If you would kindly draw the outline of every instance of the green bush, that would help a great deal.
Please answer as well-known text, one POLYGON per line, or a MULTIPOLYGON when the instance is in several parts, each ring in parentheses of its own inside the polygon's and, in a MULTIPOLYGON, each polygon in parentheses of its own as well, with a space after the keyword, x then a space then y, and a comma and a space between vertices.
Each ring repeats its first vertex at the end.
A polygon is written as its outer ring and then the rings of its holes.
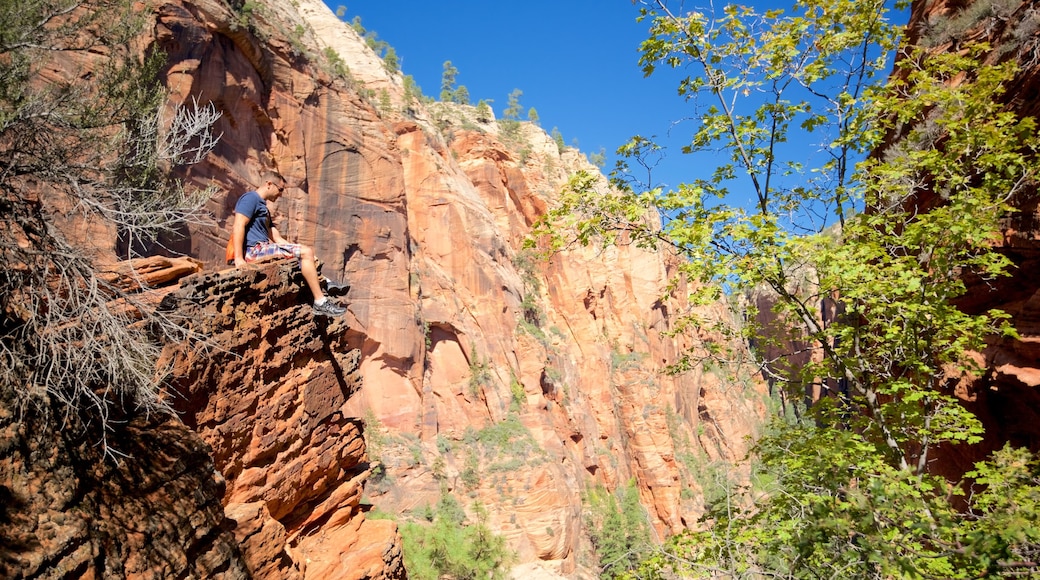
POLYGON ((507 577, 507 566, 515 560, 515 555, 506 547, 504 538, 493 533, 487 526, 487 513, 480 505, 476 507, 477 522, 466 524, 466 516, 453 496, 444 491, 431 522, 405 522, 401 526, 405 564, 410 580, 437 580, 443 578, 462 580, 499 580, 507 577))

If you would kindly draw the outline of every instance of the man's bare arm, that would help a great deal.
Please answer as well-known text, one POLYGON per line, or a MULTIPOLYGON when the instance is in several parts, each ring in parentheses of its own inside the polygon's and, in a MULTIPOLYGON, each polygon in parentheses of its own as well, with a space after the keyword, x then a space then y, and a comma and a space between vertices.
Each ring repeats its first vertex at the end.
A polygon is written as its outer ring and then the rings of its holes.
POLYGON ((286 244, 291 243, 282 236, 281 235, 276 227, 272 226, 269 229, 269 234, 272 241, 279 244, 286 244))
POLYGON ((235 220, 232 231, 232 235, 234 242, 235 259, 234 260, 236 267, 245 266, 244 252, 245 232, 249 221, 248 217, 239 213, 235 213, 235 220))

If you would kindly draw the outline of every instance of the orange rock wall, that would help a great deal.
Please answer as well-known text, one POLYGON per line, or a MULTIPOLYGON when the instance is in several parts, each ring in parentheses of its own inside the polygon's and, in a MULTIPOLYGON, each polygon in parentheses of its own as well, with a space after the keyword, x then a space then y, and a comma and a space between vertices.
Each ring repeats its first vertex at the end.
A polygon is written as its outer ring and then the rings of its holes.
MULTIPOLYGON (((384 525, 358 516, 365 471, 358 419, 365 418, 369 459, 385 468, 386 476, 364 484, 366 498, 383 510, 400 514, 435 502, 444 489, 471 506, 486 505, 492 529, 504 535, 523 561, 551 560, 562 573, 576 570, 587 536, 583 528, 581 494, 592 484, 615 488, 634 480, 659 539, 694 522, 701 508, 699 475, 709 463, 738 461, 764 412, 764 389, 745 368, 729 374, 701 369, 671 377, 660 372, 706 335, 669 336, 669 313, 680 306, 665 298, 674 258, 628 246, 607 249, 573 248, 540 263, 521 252, 522 240, 574 170, 598 170, 573 148, 560 151, 545 131, 525 123, 518 138, 500 136, 497 124, 476 121, 473 108, 406 101, 402 75, 389 73, 353 30, 317 1, 257 2, 248 21, 218 0, 161 3, 150 40, 170 56, 163 76, 176 104, 193 98, 214 102, 223 114, 216 127, 222 141, 208 159, 183 175, 193 184, 220 188, 210 204, 217 227, 194 226, 178 248, 219 271, 236 199, 270 166, 284 174, 289 187, 275 209, 283 235, 316 248, 326 275, 350 283, 348 323, 324 334, 312 328, 305 304, 286 294, 261 307, 238 298, 210 306, 233 336, 231 349, 248 363, 223 372, 208 362, 183 360, 186 421, 208 441, 228 485, 224 503, 256 541, 252 568, 317 577, 352 577, 339 558, 361 540, 348 529, 384 525), (356 383, 344 390, 333 369, 357 352, 356 383), (288 543, 288 560, 271 563, 273 537, 288 543), (343 77, 323 54, 334 50, 351 74, 343 77)), ((730 316, 722 306, 701 313, 711 320, 730 316)), ((387 561, 380 539, 369 550, 387 561)), ((260 277, 252 282, 265 289, 275 278, 260 277)), ((392 537, 392 527, 370 537, 392 537)))
POLYGON ((290 260, 274 260, 256 265, 187 277, 163 299, 161 308, 182 319, 199 335, 199 340, 168 345, 162 362, 171 365, 174 377, 170 401, 186 425, 210 444, 213 461, 227 483, 222 499, 252 578, 390 579, 404 577, 400 538, 392 521, 366 521, 361 503, 364 484, 370 473, 361 420, 343 413, 344 403, 360 389, 359 345, 363 339, 352 316, 330 319, 313 317, 308 296, 300 292, 303 278, 290 260))

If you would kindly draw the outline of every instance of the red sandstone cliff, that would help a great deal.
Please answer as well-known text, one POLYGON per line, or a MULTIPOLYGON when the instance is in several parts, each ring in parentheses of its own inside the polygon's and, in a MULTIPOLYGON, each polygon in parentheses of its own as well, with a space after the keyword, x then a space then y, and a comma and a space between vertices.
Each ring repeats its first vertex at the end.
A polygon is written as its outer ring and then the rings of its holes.
MULTIPOLYGON (((701 512, 701 475, 739 460, 765 409, 763 386, 740 368, 734 376, 704 367, 673 377, 661 371, 705 336, 671 335, 666 287, 675 265, 670 257, 629 247, 567 250, 542 263, 521 251, 522 240, 572 172, 595 169, 573 148, 561 151, 544 131, 526 124, 517 138, 500 136, 496 122, 478 122, 471 108, 407 102, 401 75, 389 73, 359 37, 317 0, 253 3, 249 18, 219 0, 142 4, 154 22, 143 42, 169 54, 163 76, 175 104, 196 98, 219 107, 221 142, 209 157, 183 177, 195 185, 220 188, 210 205, 218 227, 193 227, 179 249, 201 260, 207 268, 170 289, 162 307, 190 321, 206 340, 167 350, 177 376, 170 400, 180 418, 133 418, 126 436, 142 444, 141 464, 107 467, 100 457, 58 448, 51 459, 41 458, 44 439, 1 457, 4 475, 18 474, 20 490, 47 488, 55 495, 17 516, 30 554, 36 524, 68 539, 47 544, 32 571, 73 578, 106 575, 113 565, 131 577, 402 578, 400 538, 393 523, 365 518, 368 503, 397 515, 436 501, 442 490, 488 509, 490 524, 527 563, 543 561, 559 573, 577 573, 586 563, 581 494, 593 484, 613 489, 633 480, 659 539, 692 523, 701 512), (290 185, 277 207, 284 235, 315 247, 326 275, 350 283, 348 316, 325 324, 313 319, 292 268, 281 263, 228 271, 222 262, 234 202, 268 166, 280 170, 290 185), (148 499, 116 511, 101 507, 140 487, 148 499), (160 529, 139 536, 119 526, 131 520, 160 529), (47 474, 75 465, 59 486, 47 474), (347 65, 347 77, 328 59, 328 49, 347 65), (89 519, 102 519, 103 535, 85 527, 89 519), (97 567, 98 551, 111 555, 105 566, 97 567), (68 519, 68 509, 82 509, 83 517, 68 519), (172 473, 150 472, 166 462, 172 473)), ((0 424, 16 442, 49 433, 3 415, 0 424)), ((722 305, 701 313, 711 320, 730 316, 722 305)))
MULTIPOLYGON (((407 103, 401 75, 388 73, 362 40, 318 1, 305 0, 293 6, 261 3, 251 32, 233 26, 235 15, 221 3, 164 4, 157 14, 156 41, 171 55, 166 81, 180 100, 195 96, 221 104, 223 141, 208 161, 187 177, 197 183, 217 183, 223 189, 211 206, 226 226, 235 199, 256 180, 263 165, 275 166, 291 185, 279 204, 286 236, 315 246, 327 275, 350 282, 349 309, 360 355, 360 391, 342 405, 343 416, 366 417, 382 443, 369 454, 386 469, 386 477, 368 489, 367 496, 384 511, 400 513, 435 502, 443 485, 468 503, 479 501, 489 508, 491 524, 525 560, 557 560, 564 571, 573 570, 583 538, 580 493, 595 482, 613 488, 634 478, 659 536, 679 530, 699 514, 700 483, 694 473, 712 461, 733 461, 744 455, 744 439, 764 413, 762 389, 749 376, 737 381, 703 369, 673 377, 659 372, 698 337, 669 338, 668 303, 661 301, 672 267, 667 257, 631 248, 567 251, 547 263, 533 262, 519 250, 529 229, 573 170, 594 169, 577 150, 562 151, 541 129, 525 125, 517 143, 502 137, 495 123, 480 123, 471 108, 407 103), (489 427, 520 424, 506 450, 481 442, 489 427), (349 69, 350 79, 341 78, 319 53, 333 50, 349 69)), ((228 229, 196 229, 186 250, 217 269, 228 229)), ((221 425, 219 418, 198 415, 197 423, 221 425)), ((266 471, 282 470, 273 457, 266 471)), ((704 315, 728 316, 722 307, 704 315)), ((321 523, 307 533, 320 534, 321 523)))

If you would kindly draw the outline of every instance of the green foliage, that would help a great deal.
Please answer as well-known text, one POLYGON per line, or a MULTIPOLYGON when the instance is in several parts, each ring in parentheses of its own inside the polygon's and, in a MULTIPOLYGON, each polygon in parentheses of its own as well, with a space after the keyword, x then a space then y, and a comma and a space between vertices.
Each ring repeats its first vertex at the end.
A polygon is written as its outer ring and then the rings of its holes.
POLYGON ((423 95, 422 90, 411 75, 405 75, 403 80, 404 90, 404 99, 407 112, 414 114, 414 106, 423 101, 423 95))
POLYGON ((553 127, 551 132, 551 136, 557 147, 559 153, 564 153, 562 152, 566 149, 566 145, 562 134, 557 127, 553 127))
POLYGON ((453 66, 450 60, 443 62, 443 68, 440 98, 442 102, 450 102, 452 94, 454 90, 456 77, 458 73, 457 68, 453 66))
MULTIPOLYGON (((859 59, 851 72, 830 63, 860 55, 888 54, 899 31, 878 24, 876 16, 883 7, 838 2, 832 11, 819 4, 800 6, 805 15, 788 17, 730 10, 709 29, 703 14, 655 19, 653 37, 644 44, 644 66, 692 64, 704 68, 703 76, 684 79, 680 89, 692 97, 715 96, 719 103, 737 102, 745 90, 772 90, 773 96, 744 115, 735 108, 707 106, 689 149, 692 153, 723 147, 731 157, 710 179, 680 185, 676 191, 597 191, 594 176, 576 174, 552 216, 580 243, 613 243, 622 235, 642 246, 675 248, 685 259, 681 270, 700 290, 689 297, 694 302, 714 302, 727 287, 733 293, 764 287, 776 295, 778 317, 801 322, 798 331, 824 352, 790 387, 796 391, 816 377, 833 377, 848 387, 851 406, 862 409, 853 426, 884 442, 894 465, 922 470, 932 445, 978 439, 979 424, 940 384, 945 367, 969 364, 966 351, 979 349, 988 334, 1012 332, 1002 312, 964 313, 951 303, 965 292, 964 272, 988 280, 1005 274, 1009 261, 991 247, 1000 234, 1000 221, 1009 211, 1008 199, 1033 179, 1034 122, 999 110, 1001 83, 1012 75, 1011 66, 980 66, 971 54, 925 56, 918 53, 901 61, 902 72, 887 89, 868 82, 881 57, 859 59), (794 122, 813 133, 828 128, 829 160, 804 179, 789 180, 804 169, 780 162, 779 149, 794 122), (843 317, 825 324, 817 314, 817 304, 831 296, 839 296, 843 317), (896 131, 904 138, 850 171, 853 161, 896 131), (916 201, 922 183, 928 183, 943 202, 925 213, 916 201), (752 208, 727 203, 739 182, 739 168, 752 208), (793 280, 799 270, 810 271, 814 289, 799 293, 793 280), (839 92, 821 104, 810 102, 838 80, 839 92), (953 86, 945 81, 966 70, 974 80, 953 86), (651 208, 670 217, 661 227, 646 216, 651 208), (820 213, 830 213, 842 237, 832 235, 820 213), (772 28, 751 31, 748 25, 770 20, 772 28), (801 85, 811 89, 788 94, 781 88, 801 85), (807 57, 799 47, 813 43, 807 57)), ((637 138, 623 154, 647 152, 647 141, 637 138)), ((692 318, 679 321, 679 327, 701 323, 692 318)))
POLYGON ((595 153, 590 153, 588 156, 590 163, 601 169, 605 168, 606 164, 606 153, 604 148, 599 148, 601 150, 595 153))
POLYGON ((420 580, 438 580, 442 578, 452 578, 462 580, 494 580, 507 578, 507 566, 517 558, 506 546, 504 538, 491 532, 487 525, 487 512, 480 506, 476 505, 476 522, 467 525, 467 517, 455 498, 443 491, 437 507, 429 523, 415 522, 405 522, 400 527, 404 542, 403 551, 409 578, 420 580))
POLYGON ((333 73, 341 77, 347 78, 351 76, 348 67, 339 54, 331 47, 326 46, 323 53, 330 66, 333 73))
MULTIPOLYGON (((378 56, 383 60, 384 67, 388 72, 392 74, 400 72, 400 62, 395 49, 391 46, 386 41, 379 39, 377 31, 368 30, 363 26, 361 17, 356 15, 349 24, 354 30, 365 42, 368 47, 378 56)), ((341 6, 342 10, 337 9, 337 17, 342 19, 346 12, 346 8, 341 6)))
POLYGON ((515 376, 510 383, 510 410, 515 413, 518 413, 522 411, 527 401, 527 397, 523 386, 515 376))
POLYGON ((490 122, 493 116, 489 101, 481 99, 478 103, 476 109, 476 118, 479 122, 484 123, 490 122))
POLYGON ((618 489, 616 493, 611 493, 601 486, 590 489, 584 496, 584 521, 599 560, 601 578, 609 580, 628 577, 629 573, 638 569, 640 562, 651 548, 649 527, 644 511, 639 502, 639 493, 634 481, 629 481, 625 486, 618 489))
MULTIPOLYGON (((351 20, 350 25, 355 32, 363 37, 367 33, 362 23, 360 15, 355 15, 355 17, 351 20)), ((344 16, 345 14, 345 7, 344 9, 344 16)), ((343 16, 338 16, 341 18, 343 16)))
POLYGON ((379 109, 382 114, 387 114, 391 111, 392 103, 389 92, 386 88, 379 90, 379 109))
MULTIPOLYGON (((609 190, 588 174, 576 174, 535 234, 550 253, 574 242, 605 245, 624 242, 679 254, 683 260, 675 286, 695 289, 679 299, 699 305, 750 292, 765 292, 775 299, 776 328, 715 326, 713 331, 763 347, 778 337, 799 336, 819 354, 779 384, 800 399, 806 385, 822 381, 832 393, 800 416, 777 421, 776 434, 759 440, 754 452, 767 475, 756 480, 773 486, 764 494, 743 489, 712 503, 705 530, 676 540, 670 556, 681 570, 755 577, 981 577, 1037 573, 1034 530, 1022 522, 1040 519, 1035 511, 1018 515, 1017 531, 988 544, 972 534, 983 521, 1006 521, 1006 505, 989 504, 980 489, 968 497, 968 517, 949 507, 955 486, 926 472, 934 448, 978 442, 982 428, 978 419, 956 400, 945 379, 951 371, 978 371, 969 353, 981 350, 990 337, 1015 334, 1006 314, 997 310, 965 312, 954 305, 966 294, 965 277, 987 283, 1007 274, 1011 262, 996 249, 1013 198, 1036 184, 1036 122, 1004 110, 1004 86, 1015 74, 1014 64, 983 65, 987 47, 962 45, 956 54, 934 54, 908 47, 890 78, 887 65, 903 31, 887 23, 884 1, 815 0, 796 3, 790 11, 727 6, 721 13, 671 12, 664 1, 642 1, 651 36, 641 45, 643 70, 652 75, 660 66, 684 72, 678 93, 696 106, 696 126, 683 152, 720 162, 714 172, 668 191, 654 186, 651 169, 662 150, 652 140, 638 135, 618 151, 623 160, 609 190), (797 134, 815 150, 786 145, 797 134), (819 304, 830 302, 835 315, 823 318, 819 304)), ((1023 509, 1035 509, 1036 482, 999 454, 970 475, 977 482, 1020 481, 1023 509)), ((710 356, 725 362, 731 355, 718 342, 701 344, 674 368, 678 373, 710 356)), ((691 315, 674 321, 678 332, 703 326, 704 321, 691 315)))
POLYGON ((535 108, 531 107, 528 111, 527 116, 527 120, 533 124, 537 126, 540 119, 538 114, 535 108))
MULTIPOLYGON (((514 411, 498 422, 490 424, 477 432, 477 438, 486 454, 493 456, 501 454, 527 457, 537 449, 537 444, 533 437, 514 411)), ((511 399, 518 394, 511 387, 511 399)))
POLYGON ((252 0, 244 0, 241 4, 236 6, 236 18, 231 22, 232 28, 243 28, 252 30, 252 24, 256 14, 263 10, 262 6, 252 0))
POLYGON ((452 101, 456 103, 464 105, 468 105, 470 101, 468 89, 463 85, 459 85, 455 90, 452 95, 452 101))
POLYGON ((503 119, 519 120, 522 111, 522 107, 520 104, 520 98, 523 94, 520 89, 514 89, 508 97, 508 104, 503 113, 503 119))
POLYGON ((306 53, 308 49, 304 45, 303 40, 308 30, 306 27, 301 24, 297 24, 292 30, 289 35, 290 44, 292 45, 293 54, 298 56, 306 53))
POLYGON ((388 46, 385 51, 382 58, 383 58, 384 66, 387 71, 391 73, 396 73, 400 71, 400 64, 394 48, 388 46))
POLYGON ((480 484, 480 464, 479 457, 476 450, 469 450, 466 455, 463 469, 459 474, 464 486, 468 490, 475 490, 480 484))
POLYGON ((366 443, 366 451, 371 461, 378 461, 388 444, 388 437, 385 428, 373 410, 369 408, 365 412, 363 419, 364 430, 363 433, 366 443))
POLYGON ((464 86, 456 86, 455 83, 458 72, 450 60, 443 63, 443 70, 440 97, 441 102, 452 102, 465 105, 469 105, 469 96, 468 89, 464 86))
POLYGON ((482 389, 491 387, 493 384, 493 378, 490 367, 486 360, 481 359, 477 353, 475 344, 471 344, 470 359, 469 358, 470 379, 469 381, 470 393, 475 396, 479 394, 482 389))
POLYGON ((510 94, 508 98, 508 105, 503 111, 502 119, 499 122, 504 137, 511 140, 517 140, 520 136, 520 116, 522 111, 522 107, 519 101, 522 94, 521 89, 514 89, 510 94))
POLYGON ((539 301, 541 288, 541 282, 539 276, 537 255, 529 249, 522 249, 513 257, 513 265, 521 276, 524 287, 524 291, 521 301, 520 308, 521 318, 518 322, 520 328, 536 338, 544 344, 548 344, 548 338, 542 329, 546 321, 546 316, 539 301))
POLYGON ((632 352, 622 353, 616 345, 611 351, 610 368, 612 373, 628 370, 634 368, 645 358, 646 354, 634 351, 632 352))
MULTIPOLYGON (((508 140, 515 141, 520 138, 520 121, 513 119, 504 118, 497 121, 502 132, 503 137, 508 140)), ((527 158, 522 153, 522 160, 527 158)))
POLYGON ((962 42, 968 37, 971 30, 976 28, 987 19, 992 19, 996 24, 1007 20, 1022 4, 1016 0, 977 0, 968 4, 961 10, 952 15, 939 14, 932 16, 926 24, 927 28, 922 36, 921 45, 928 47, 934 47, 946 42, 962 42))
POLYGON ((670 540, 664 552, 644 560, 640 573, 643 578, 667 578, 692 571, 748 577, 801 578, 837 577, 876 578, 996 578, 1029 572, 1040 553, 1040 528, 1035 517, 1040 491, 1040 465, 1027 451, 1006 449, 976 466, 973 485, 961 500, 968 504, 965 510, 954 509, 949 497, 962 495, 963 491, 936 476, 918 476, 887 463, 880 448, 855 433, 788 424, 758 444, 765 468, 777 477, 769 487, 756 493, 744 487, 713 506, 703 519, 714 525, 696 532, 685 533, 670 540))

